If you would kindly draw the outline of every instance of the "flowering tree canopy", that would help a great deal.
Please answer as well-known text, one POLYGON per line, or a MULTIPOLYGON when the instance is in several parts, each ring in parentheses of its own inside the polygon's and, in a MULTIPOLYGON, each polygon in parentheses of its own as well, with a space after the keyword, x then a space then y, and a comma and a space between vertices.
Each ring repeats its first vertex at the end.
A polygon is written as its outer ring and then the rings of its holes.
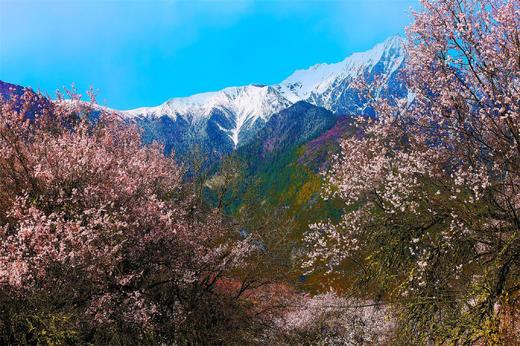
MULTIPOLYGON (((226 234, 220 217, 212 211, 200 216, 191 206, 190 198, 182 188, 182 168, 157 145, 142 146, 138 130, 125 123, 115 115, 73 96, 71 100, 60 99, 50 104, 39 95, 28 91, 21 97, 2 101, 0 112, 0 298, 2 328, 16 330, 16 315, 26 309, 33 320, 39 318, 33 314, 47 311, 56 315, 56 321, 72 324, 71 330, 92 330, 83 340, 108 342, 110 328, 128 328, 129 341, 152 335, 159 336, 170 335, 168 340, 179 338, 184 323, 190 323, 187 312, 194 299, 212 290, 216 279, 235 269, 255 248, 247 239, 242 241, 226 234)), ((7 343, 28 342, 46 342, 37 335, 25 341, 12 332, 7 343)), ((75 336, 60 334, 54 342, 75 336)))
POLYGON ((518 303, 520 282, 520 2, 516 0, 422 0, 422 11, 414 13, 415 21, 408 29, 408 60, 405 76, 410 92, 406 100, 374 100, 378 120, 360 122, 362 134, 343 140, 341 155, 335 156, 332 168, 325 174, 329 184, 324 194, 341 197, 349 206, 339 222, 324 222, 312 226, 307 238, 310 249, 306 266, 334 271, 350 261, 359 266, 359 284, 374 283, 375 293, 403 308, 401 336, 429 340, 503 340, 499 334, 505 328, 501 314, 518 303))

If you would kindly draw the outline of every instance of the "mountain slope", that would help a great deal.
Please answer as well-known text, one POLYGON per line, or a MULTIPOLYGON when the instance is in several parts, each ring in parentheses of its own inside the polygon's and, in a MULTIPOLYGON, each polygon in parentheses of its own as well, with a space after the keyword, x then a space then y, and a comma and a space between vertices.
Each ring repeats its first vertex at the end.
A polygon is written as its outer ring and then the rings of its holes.
POLYGON ((299 101, 293 105, 271 116, 263 128, 259 130, 250 142, 237 150, 237 154, 247 160, 251 160, 250 167, 261 164, 258 159, 275 158, 277 154, 298 146, 318 136, 332 127, 337 122, 337 116, 333 113, 323 108, 315 106, 304 101, 299 101))
POLYGON ((7 100, 14 97, 16 100, 16 107, 19 112, 24 104, 23 96, 25 95, 28 96, 29 107, 24 110, 24 116, 30 119, 39 114, 52 102, 42 95, 34 91, 30 88, 17 85, 5 82, 0 80, 0 98, 7 100))
MULTIPOLYGON (((325 109, 300 100, 290 107, 273 115, 249 143, 237 149, 233 157, 240 166, 245 167, 239 188, 227 210, 233 216, 251 223, 253 228, 256 220, 276 216, 283 224, 288 221, 291 239, 301 239, 304 231, 308 229, 308 224, 339 215, 343 204, 335 199, 324 200, 320 195, 322 179, 319 173, 331 154, 338 150, 340 137, 354 133, 355 127, 352 118, 339 116, 325 109)), ((212 179, 218 181, 218 171, 212 179)), ((210 183, 208 188, 213 189, 210 183)))

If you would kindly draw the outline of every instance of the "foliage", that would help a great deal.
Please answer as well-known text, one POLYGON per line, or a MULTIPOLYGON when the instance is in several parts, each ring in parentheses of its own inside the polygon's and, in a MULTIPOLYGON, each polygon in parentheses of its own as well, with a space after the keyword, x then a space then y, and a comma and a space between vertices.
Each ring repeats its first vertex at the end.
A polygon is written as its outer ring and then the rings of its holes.
POLYGON ((367 345, 382 344, 389 339, 393 324, 388 320, 391 316, 386 308, 373 303, 344 298, 330 292, 313 296, 303 295, 289 302, 285 312, 276 321, 277 329, 275 334, 269 336, 272 343, 278 344, 301 345, 367 345))
POLYGON ((234 291, 216 290, 217 283, 247 261, 257 247, 248 239, 240 239, 229 232, 219 214, 213 211, 202 212, 193 207, 192 190, 182 184, 183 169, 157 145, 141 146, 139 131, 103 110, 97 110, 96 117, 92 117, 93 104, 82 102, 73 94, 71 100, 60 99, 52 104, 40 104, 37 113, 30 117, 26 113, 40 98, 28 91, 21 99, 2 100, 0 125, 0 321, 2 343, 67 343, 74 339, 84 343, 118 344, 139 341, 148 343, 163 340, 210 344, 244 337, 235 330, 253 328, 254 319, 244 319, 246 302, 234 291))

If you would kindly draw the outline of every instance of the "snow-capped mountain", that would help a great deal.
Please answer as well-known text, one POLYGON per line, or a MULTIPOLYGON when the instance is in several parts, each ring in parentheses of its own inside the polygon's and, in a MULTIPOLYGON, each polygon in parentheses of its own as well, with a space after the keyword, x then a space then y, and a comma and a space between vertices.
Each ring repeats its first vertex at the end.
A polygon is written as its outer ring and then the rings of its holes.
POLYGON ((337 114, 370 114, 370 110, 366 108, 366 102, 351 85, 353 80, 362 76, 369 82, 377 78, 384 82, 384 86, 378 93, 383 97, 390 95, 405 96, 407 91, 399 81, 398 73, 404 65, 406 57, 403 38, 392 37, 363 53, 356 53, 337 63, 315 65, 307 69, 296 71, 279 84, 267 86, 254 84, 243 86, 226 88, 220 91, 203 93, 181 98, 173 98, 158 106, 140 108, 121 112, 124 116, 140 124, 145 130, 145 140, 160 140, 180 154, 187 152, 187 148, 195 144, 202 146, 206 152, 212 152, 219 156, 249 142, 253 137, 273 115, 299 101, 304 101, 331 111, 337 114))
POLYGON ((212 117, 217 109, 224 115, 224 119, 215 119, 215 125, 230 138, 236 147, 239 143, 239 136, 243 130, 253 127, 257 120, 265 121, 271 115, 289 106, 293 103, 288 101, 280 92, 271 86, 257 85, 248 85, 240 87, 229 87, 217 92, 210 92, 198 94, 188 97, 170 99, 160 106, 148 108, 140 108, 124 112, 125 115, 132 117, 156 117, 167 116, 174 120, 181 117, 191 122, 199 122, 212 117))

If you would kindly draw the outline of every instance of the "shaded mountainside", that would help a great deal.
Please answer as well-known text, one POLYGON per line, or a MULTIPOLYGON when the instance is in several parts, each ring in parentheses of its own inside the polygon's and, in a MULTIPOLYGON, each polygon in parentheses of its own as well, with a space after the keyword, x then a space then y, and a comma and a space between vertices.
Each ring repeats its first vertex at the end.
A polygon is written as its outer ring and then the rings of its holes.
POLYGON ((265 190, 266 195, 283 193, 284 188, 290 185, 297 189, 296 180, 292 179, 294 172, 298 172, 306 176, 319 178, 317 174, 326 167, 331 154, 338 151, 340 139, 355 133, 355 125, 353 119, 348 116, 339 116, 323 108, 312 105, 304 101, 300 101, 287 109, 275 114, 257 134, 249 144, 237 150, 236 155, 247 164, 247 177, 265 190))
POLYGON ((15 95, 22 96, 26 89, 27 90, 31 90, 31 89, 17 85, 5 82, 0 80, 0 95, 5 98, 10 98, 12 94, 13 95, 15 95))
POLYGON ((0 80, 0 97, 7 100, 13 97, 18 98, 17 102, 17 106, 21 108, 23 104, 22 96, 26 94, 31 97, 30 102, 30 106, 25 111, 25 116, 30 119, 39 113, 49 105, 51 101, 42 95, 34 91, 30 88, 17 85, 5 82, 0 80))
POLYGON ((331 128, 337 123, 338 116, 331 112, 323 108, 315 106, 303 101, 301 101, 278 113, 274 114, 264 126, 255 136, 250 143, 237 149, 237 155, 245 159, 250 161, 250 169, 254 171, 262 168, 272 161, 312 139, 331 128))
MULTIPOLYGON (((233 143, 228 139, 218 135, 217 125, 212 121, 205 123, 204 126, 194 126, 181 117, 174 119, 166 116, 162 116, 158 118, 150 117, 135 119, 137 125, 143 129, 143 142, 148 143, 155 141, 163 144, 167 153, 174 151, 178 161, 184 164, 190 165, 190 156, 195 150, 199 150, 205 157, 207 161, 207 166, 217 163, 223 157, 230 154, 234 149, 233 143)), ((217 111, 211 118, 221 118, 217 111)))

